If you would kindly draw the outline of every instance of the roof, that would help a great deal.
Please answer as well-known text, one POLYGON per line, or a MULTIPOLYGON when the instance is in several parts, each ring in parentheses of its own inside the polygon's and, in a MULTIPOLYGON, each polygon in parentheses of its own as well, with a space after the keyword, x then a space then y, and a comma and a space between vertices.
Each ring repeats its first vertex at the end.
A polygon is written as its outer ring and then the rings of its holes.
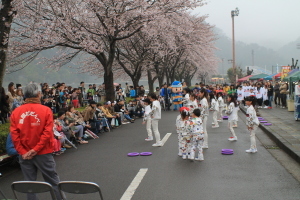
POLYGON ((262 74, 255 75, 249 78, 249 80, 255 80, 262 79, 267 76, 270 76, 267 74, 262 73, 262 74))

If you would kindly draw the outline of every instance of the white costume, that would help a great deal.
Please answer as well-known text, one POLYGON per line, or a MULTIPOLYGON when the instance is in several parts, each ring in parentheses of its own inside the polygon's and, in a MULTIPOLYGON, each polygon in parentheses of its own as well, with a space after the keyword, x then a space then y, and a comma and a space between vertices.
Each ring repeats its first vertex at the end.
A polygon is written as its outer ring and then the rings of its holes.
POLYGON ((253 128, 250 131, 250 138, 251 142, 250 149, 245 152, 250 152, 254 153, 257 152, 256 142, 255 137, 255 132, 259 124, 259 121, 257 117, 256 112, 253 106, 251 104, 247 110, 246 119, 246 123, 247 127, 253 128))
POLYGON ((228 123, 228 127, 232 135, 233 136, 228 139, 228 140, 232 141, 237 140, 237 138, 233 128, 233 124, 237 122, 238 120, 238 113, 237 115, 239 108, 237 105, 235 108, 235 104, 232 102, 231 102, 228 107, 227 111, 225 112, 228 116, 229 114, 228 123))
POLYGON ((152 108, 150 113, 152 114, 152 128, 155 136, 156 142, 154 145, 155 146, 161 146, 162 144, 159 131, 158 128, 158 122, 161 118, 161 109, 160 102, 157 100, 156 100, 152 102, 152 108))
POLYGON ((176 119, 176 129, 178 136, 178 148, 179 152, 178 154, 179 156, 183 156, 183 159, 186 159, 188 147, 187 140, 189 140, 189 137, 187 129, 187 120, 182 120, 181 115, 178 115, 176 119))
POLYGON ((148 134, 148 138, 149 140, 153 139, 153 136, 151 128, 152 121, 150 113, 151 113, 151 107, 152 106, 148 105, 144 108, 144 116, 143 121, 147 122, 146 123, 146 129, 148 134))
POLYGON ((190 98, 189 100, 190 96, 188 93, 184 95, 186 96, 183 97, 183 102, 182 100, 183 104, 184 107, 188 107, 188 106, 190 102, 190 98))
POLYGON ((203 144, 203 148, 208 148, 208 136, 206 127, 207 125, 207 120, 209 113, 209 107, 207 99, 205 97, 201 99, 200 104, 201 116, 203 124, 204 140, 203 144))
POLYGON ((223 121, 223 117, 222 113, 224 109, 224 101, 222 97, 220 97, 222 96, 218 97, 218 102, 219 106, 218 111, 218 116, 217 117, 218 121, 222 121, 221 122, 223 121))
POLYGON ((238 89, 237 92, 237 101, 242 102, 244 99, 244 93, 242 88, 240 89, 238 89))
POLYGON ((190 120, 188 124, 188 129, 191 139, 190 138, 189 149, 189 159, 204 160, 202 148, 203 144, 203 140, 204 136, 203 131, 202 121, 200 117, 198 117, 190 120), (195 153, 196 149, 198 151, 198 155, 195 159, 195 153))
POLYGON ((214 97, 211 102, 211 109, 213 112, 213 122, 214 126, 212 127, 219 127, 219 125, 217 120, 219 108, 219 106, 218 102, 214 97))

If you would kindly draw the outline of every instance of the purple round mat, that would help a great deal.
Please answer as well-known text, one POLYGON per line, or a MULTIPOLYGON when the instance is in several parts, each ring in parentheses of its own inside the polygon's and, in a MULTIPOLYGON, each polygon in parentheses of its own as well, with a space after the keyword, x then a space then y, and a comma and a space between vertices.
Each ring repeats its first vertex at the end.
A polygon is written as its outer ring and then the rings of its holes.
POLYGON ((269 126, 273 124, 270 123, 264 123, 264 125, 269 126))
POLYGON ((222 152, 233 152, 233 149, 222 149, 222 152))
POLYGON ((265 119, 262 117, 258 117, 258 119, 265 119))
POLYGON ((137 156, 141 155, 137 152, 133 152, 126 154, 131 157, 137 156))
POLYGON ((267 123, 267 121, 259 121, 262 123, 267 123))
POLYGON ((233 152, 222 152, 223 155, 229 155, 233 154, 233 152))
POLYGON ((148 156, 152 155, 152 152, 141 152, 140 155, 143 156, 148 156))

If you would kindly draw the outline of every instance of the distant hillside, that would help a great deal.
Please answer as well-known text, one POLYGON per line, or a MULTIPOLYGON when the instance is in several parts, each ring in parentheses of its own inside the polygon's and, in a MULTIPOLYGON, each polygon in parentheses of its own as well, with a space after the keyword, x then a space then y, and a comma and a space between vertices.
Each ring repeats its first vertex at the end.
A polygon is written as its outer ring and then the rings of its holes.
MULTIPOLYGON (((296 44, 300 42, 300 38, 296 41, 288 44, 283 47, 277 51, 261 46, 257 44, 247 44, 240 41, 236 41, 236 65, 243 68, 246 66, 252 66, 253 61, 252 60, 252 50, 254 53, 254 66, 258 66, 262 68, 265 68, 272 71, 272 66, 276 66, 278 64, 279 66, 291 64, 291 58, 300 58, 300 49, 296 49, 296 44)), ((222 63, 219 64, 219 70, 220 74, 223 74, 223 70, 226 74, 228 68, 232 67, 232 64, 227 61, 232 58, 232 39, 226 36, 220 29, 216 28, 215 32, 217 35, 218 39, 216 42, 216 47, 220 49, 216 53, 217 57, 225 59, 223 63, 224 67, 224 70, 222 68, 222 63)))

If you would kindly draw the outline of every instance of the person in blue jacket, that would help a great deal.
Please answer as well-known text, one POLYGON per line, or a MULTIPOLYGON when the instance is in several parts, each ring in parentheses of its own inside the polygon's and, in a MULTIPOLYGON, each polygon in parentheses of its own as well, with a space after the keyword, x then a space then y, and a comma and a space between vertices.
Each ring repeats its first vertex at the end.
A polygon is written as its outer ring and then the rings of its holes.
POLYGON ((133 86, 130 86, 130 96, 131 98, 135 98, 136 96, 136 91, 135 91, 133 86))
POLYGON ((168 88, 166 82, 163 86, 162 90, 161 88, 160 96, 164 98, 165 104, 165 105, 167 108, 167 110, 170 110, 170 104, 169 99, 171 94, 171 90, 168 88))
POLYGON ((12 143, 11 133, 9 133, 7 138, 6 145, 6 150, 7 154, 11 156, 16 155, 18 155, 18 153, 15 148, 13 142, 12 143))

